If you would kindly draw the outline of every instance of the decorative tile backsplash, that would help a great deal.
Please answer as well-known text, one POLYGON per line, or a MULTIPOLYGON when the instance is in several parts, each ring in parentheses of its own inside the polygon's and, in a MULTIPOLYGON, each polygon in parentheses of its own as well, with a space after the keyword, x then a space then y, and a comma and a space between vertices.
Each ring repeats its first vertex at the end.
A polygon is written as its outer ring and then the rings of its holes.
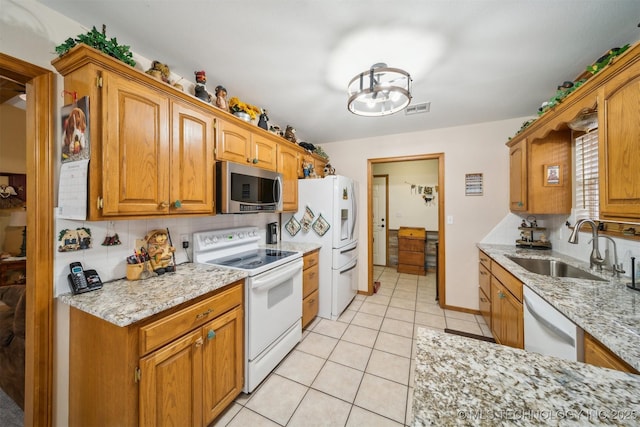
POLYGON ((193 247, 192 236, 193 232, 208 230, 251 225, 257 226, 265 236, 266 223, 279 221, 279 214, 262 213, 258 214, 232 215, 221 215, 201 217, 177 218, 164 218, 140 220, 98 221, 76 221, 61 219, 57 219, 55 236, 64 229, 74 229, 85 227, 90 229, 93 241, 92 247, 88 249, 70 252, 57 252, 58 241, 50 243, 55 246, 54 288, 54 296, 69 292, 67 277, 70 262, 80 261, 85 269, 96 269, 103 282, 125 277, 127 256, 132 255, 135 245, 135 240, 143 238, 148 231, 160 228, 168 228, 175 248, 176 264, 180 264, 191 260, 193 247), (106 236, 117 233, 122 244, 113 246, 104 246, 100 244, 106 236), (190 244, 187 250, 182 248, 182 235, 188 235, 190 244))

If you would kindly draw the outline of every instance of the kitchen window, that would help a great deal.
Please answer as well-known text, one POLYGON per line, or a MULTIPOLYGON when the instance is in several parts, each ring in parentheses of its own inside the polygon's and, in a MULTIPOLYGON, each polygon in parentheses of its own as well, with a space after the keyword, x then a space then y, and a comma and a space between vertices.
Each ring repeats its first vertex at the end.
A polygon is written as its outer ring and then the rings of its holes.
POLYGON ((599 219, 599 189, 598 156, 598 130, 596 129, 575 139, 576 166, 575 173, 576 220, 583 218, 599 219))

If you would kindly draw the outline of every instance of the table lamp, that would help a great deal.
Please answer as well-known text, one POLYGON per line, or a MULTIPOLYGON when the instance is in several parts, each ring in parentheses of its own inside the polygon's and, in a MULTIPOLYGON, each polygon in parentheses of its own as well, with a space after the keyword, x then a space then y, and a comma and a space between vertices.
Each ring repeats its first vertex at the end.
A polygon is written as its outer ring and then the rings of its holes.
POLYGON ((20 254, 16 255, 19 257, 26 257, 26 235, 27 215, 25 210, 11 212, 9 223, 8 225, 14 227, 23 227, 23 237, 22 244, 20 250, 20 254))

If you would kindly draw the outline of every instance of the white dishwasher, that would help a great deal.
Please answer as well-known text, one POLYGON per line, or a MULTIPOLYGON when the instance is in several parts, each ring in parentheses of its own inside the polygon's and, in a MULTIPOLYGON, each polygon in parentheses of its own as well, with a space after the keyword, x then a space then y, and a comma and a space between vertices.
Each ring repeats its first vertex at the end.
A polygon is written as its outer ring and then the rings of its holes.
POLYGON ((575 361, 583 361, 583 330, 562 314, 525 285, 523 289, 524 299, 524 342, 525 350, 542 354, 575 361))

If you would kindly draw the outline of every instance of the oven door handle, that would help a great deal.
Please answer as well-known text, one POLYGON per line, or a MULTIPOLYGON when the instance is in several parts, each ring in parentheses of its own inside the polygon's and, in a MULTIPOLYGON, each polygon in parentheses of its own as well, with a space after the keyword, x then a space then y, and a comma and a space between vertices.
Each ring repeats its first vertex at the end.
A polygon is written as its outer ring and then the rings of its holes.
POLYGON ((262 277, 253 278, 251 282, 251 289, 256 291, 263 292, 280 285, 284 282, 295 276, 298 273, 302 272, 302 265, 297 263, 292 267, 275 272, 269 272, 262 277))

